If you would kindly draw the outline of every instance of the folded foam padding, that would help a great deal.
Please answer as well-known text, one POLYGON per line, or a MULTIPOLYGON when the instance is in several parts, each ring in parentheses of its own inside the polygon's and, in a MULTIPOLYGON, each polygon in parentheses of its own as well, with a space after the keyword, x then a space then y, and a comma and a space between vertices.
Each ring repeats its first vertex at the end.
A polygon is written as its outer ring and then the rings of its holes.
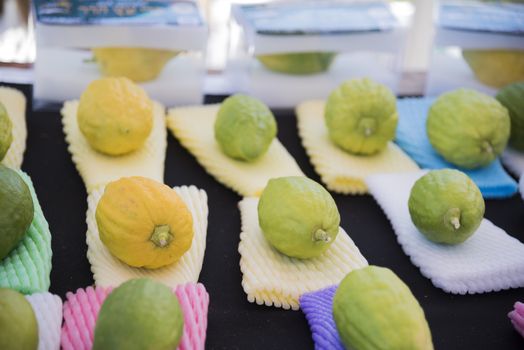
POLYGON ((453 245, 437 244, 427 239, 414 225, 411 219, 408 207, 408 201, 411 189, 417 179, 424 175, 425 170, 413 173, 405 174, 392 174, 374 175, 366 180, 371 193, 389 219, 397 236, 398 241, 404 251, 425 277, 429 278, 435 286, 453 294, 481 293, 513 288, 524 287, 524 245, 488 220, 483 219, 477 231, 467 240, 461 244, 453 245))
POLYGON ((520 152, 508 147, 504 152, 501 157, 503 163, 506 168, 514 175, 520 178, 524 173, 524 151, 520 152))
POLYGON ((87 256, 90 263, 96 285, 105 287, 116 286, 130 279, 142 277, 148 277, 173 287, 183 283, 197 282, 202 266, 206 245, 208 209, 206 192, 193 186, 174 187, 174 189, 184 202, 193 216, 194 235, 191 247, 176 263, 157 269, 151 269, 131 267, 112 255, 100 239, 95 216, 96 208, 105 188, 101 188, 94 191, 88 196, 87 225, 87 243, 88 247, 87 256))
POLYGON ((96 151, 90 146, 78 127, 77 118, 78 101, 66 101, 61 111, 63 128, 69 145, 68 149, 72 156, 73 161, 85 184, 88 194, 96 188, 123 177, 140 176, 150 178, 159 182, 163 182, 165 156, 167 144, 167 133, 165 125, 165 108, 160 104, 154 101, 154 117, 153 128, 145 143, 139 150, 120 156, 109 156, 96 151))
POLYGON ((333 286, 317 291, 303 294, 300 298, 300 309, 304 312, 310 328, 315 346, 315 350, 344 350, 344 347, 340 339, 333 316, 333 299, 336 292, 337 286, 333 286))
POLYGON ((32 196, 34 208, 34 215, 33 220, 22 241, 5 258, 0 261, 0 287, 10 288, 25 294, 48 291, 50 284, 50 275, 52 264, 51 235, 48 224, 42 211, 31 180, 24 172, 17 170, 18 173, 28 185, 32 196))
POLYGON ((271 178, 287 176, 300 176, 304 175, 294 159, 276 137, 266 153, 253 162, 246 162, 230 158, 222 152, 214 136, 214 123, 220 105, 209 105, 207 106, 199 106, 174 108, 169 111, 167 121, 168 127, 184 147, 188 149, 209 174, 213 175, 217 180, 241 195, 246 196, 258 196, 271 178))
POLYGON ((523 337, 524 337, 524 303, 520 302, 516 302, 514 305, 514 310, 513 310, 507 315, 510 319, 512 324, 517 332, 523 337))
POLYGON ((421 168, 428 169, 438 169, 449 168, 461 170, 467 174, 477 185, 485 198, 505 198, 514 195, 517 191, 517 183, 504 169, 499 159, 495 160, 487 166, 474 170, 461 169, 445 160, 433 149, 426 132, 426 123, 428 111, 435 98, 406 98, 398 100, 397 104, 399 116, 399 123, 397 129, 396 142, 421 168))
POLYGON ((31 304, 38 323, 38 350, 58 350, 60 347, 60 342, 62 319, 62 300, 57 296, 50 293, 36 293, 31 295, 26 296, 26 298, 31 304))
POLYGON ((299 297, 304 293, 313 291, 337 284, 352 270, 366 266, 367 262, 346 232, 341 227, 335 240, 326 252, 319 257, 308 259, 301 259, 291 258, 280 253, 267 242, 259 225, 257 209, 258 198, 245 198, 239 202, 242 224, 242 230, 240 237, 239 251, 241 256, 240 265, 243 276, 242 285, 249 301, 262 305, 279 307, 296 310, 299 308, 299 297))
MULTIPOLYGON (((111 292, 113 288, 93 287, 88 287, 84 289, 79 289, 74 293, 67 293, 63 311, 64 320, 61 337, 61 345, 63 350, 91 350, 93 343, 95 326, 99 311, 105 299, 111 292)), ((207 326, 207 317, 209 301, 209 296, 205 288, 202 284, 187 283, 176 287, 172 291, 177 295, 184 317, 184 326, 183 333, 178 350, 204 350, 205 342, 207 326)))
POLYGON ((13 140, 2 162, 2 164, 15 169, 19 169, 21 167, 26 146, 27 133, 25 111, 26 113, 26 99, 22 92, 15 89, 0 86, 0 103, 3 104, 12 123, 12 132, 13 140))
POLYGON ((367 187, 364 180, 367 176, 377 173, 390 173, 414 171, 419 169, 416 163, 412 160, 397 146, 390 142, 384 150, 374 155, 364 156, 351 154, 338 147, 330 140, 324 120, 324 101, 318 100, 311 100, 299 104, 296 109, 298 129, 303 145, 316 171, 320 176, 324 184, 332 191, 347 194, 362 194, 367 192, 367 187))

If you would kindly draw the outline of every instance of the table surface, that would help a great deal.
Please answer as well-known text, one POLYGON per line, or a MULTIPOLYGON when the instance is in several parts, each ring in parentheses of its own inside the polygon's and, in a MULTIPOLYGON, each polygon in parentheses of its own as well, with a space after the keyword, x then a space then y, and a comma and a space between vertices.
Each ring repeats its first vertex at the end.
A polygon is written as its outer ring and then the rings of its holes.
MULTIPOLYGON (((241 285, 238 248, 240 228, 240 217, 237 203, 242 198, 213 179, 180 144, 173 136, 169 134, 165 173, 165 183, 172 186, 193 184, 207 191, 209 199, 209 222, 206 253, 200 279, 210 293, 209 322, 207 336, 207 349, 306 349, 313 348, 310 332, 302 311, 289 311, 249 303, 241 285)), ((451 295, 433 286, 410 261, 397 242, 392 227, 371 196, 348 196, 333 194, 339 209, 343 226, 371 264, 389 267, 409 286, 424 309, 431 329, 436 349, 523 349, 524 341, 512 328, 507 316, 515 300, 524 300, 524 288, 479 295, 451 295)), ((64 298, 66 293, 94 284, 87 257, 85 212, 87 208, 85 188, 68 152, 61 124, 59 111, 55 106, 28 113, 28 140, 23 169, 32 177, 38 196, 52 233, 53 265, 50 291, 64 298)), ((518 239, 524 242, 524 203, 518 195, 507 200, 487 200, 486 217, 518 239)), ((292 111, 275 111, 279 129, 278 136, 306 174, 314 180, 319 181, 300 143, 296 127, 296 119, 292 111)), ((22 90, 29 95, 31 87, 21 86, 22 90)))

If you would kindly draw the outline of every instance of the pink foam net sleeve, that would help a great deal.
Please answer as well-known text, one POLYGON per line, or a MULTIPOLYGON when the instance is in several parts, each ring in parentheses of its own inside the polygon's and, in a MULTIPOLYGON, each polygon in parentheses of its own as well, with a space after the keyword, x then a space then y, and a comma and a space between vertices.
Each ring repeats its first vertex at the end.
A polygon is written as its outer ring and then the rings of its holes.
POLYGON ((514 327, 521 336, 524 337, 524 303, 520 302, 516 302, 514 306, 514 308, 508 315, 514 327))

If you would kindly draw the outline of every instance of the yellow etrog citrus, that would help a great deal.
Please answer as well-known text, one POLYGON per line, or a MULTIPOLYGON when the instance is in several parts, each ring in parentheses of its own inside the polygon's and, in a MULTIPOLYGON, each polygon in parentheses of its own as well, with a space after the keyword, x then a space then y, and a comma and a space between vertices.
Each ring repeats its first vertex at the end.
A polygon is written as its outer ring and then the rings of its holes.
POLYGON ((93 54, 95 59, 98 64, 103 75, 108 76, 121 76, 126 77, 136 82, 144 82, 156 79, 163 69, 167 62, 180 53, 178 51, 166 50, 125 47, 106 47, 104 48, 97 48, 93 49, 93 54))
POLYGON ((90 83, 81 96, 77 114, 78 123, 80 130, 92 147, 98 151, 110 155, 122 155, 136 150, 142 146, 152 130, 153 124, 153 104, 144 90, 126 78, 103 78, 90 83))
POLYGON ((524 50, 464 50, 462 54, 465 60, 472 70, 478 80, 487 85, 499 88, 509 84, 524 80, 524 50))
POLYGON ((143 177, 127 177, 110 183, 106 186, 105 191, 98 204, 95 216, 101 240, 113 255, 132 267, 159 268, 176 262, 191 246, 194 233, 193 228, 193 219, 191 213, 185 204, 175 191, 168 186, 143 177))

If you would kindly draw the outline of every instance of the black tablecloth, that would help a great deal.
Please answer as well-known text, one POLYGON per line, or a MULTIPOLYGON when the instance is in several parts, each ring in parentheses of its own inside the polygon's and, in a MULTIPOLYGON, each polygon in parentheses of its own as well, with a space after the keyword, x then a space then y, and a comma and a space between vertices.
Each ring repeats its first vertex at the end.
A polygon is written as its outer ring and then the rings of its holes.
MULTIPOLYGON (((240 218, 237 206, 240 197, 214 180, 173 137, 169 134, 166 162, 165 181, 169 186, 193 184, 206 190, 209 198, 209 222, 206 252, 200 280, 206 287, 211 297, 207 338, 207 349, 311 349, 313 345, 307 323, 301 311, 289 311, 249 303, 241 286, 238 248, 240 228, 240 218)), ((334 194, 342 219, 342 225, 371 264, 389 267, 408 284, 424 309, 431 328, 436 349, 524 349, 524 341, 513 329, 506 315, 516 300, 524 300, 524 288, 479 295, 450 295, 434 287, 409 260, 397 242, 391 226, 380 208, 370 196, 346 196, 334 194)), ((64 298, 66 293, 92 284, 93 280, 86 254, 86 232, 85 215, 87 207, 85 189, 67 150, 58 109, 54 107, 28 112, 28 140, 23 169, 31 176, 52 233, 53 265, 50 291, 64 298)), ((518 195, 510 199, 487 201, 486 217, 520 240, 524 242, 524 203, 518 195)), ((301 145, 297 132, 295 115, 290 111, 276 111, 279 130, 278 137, 309 177, 319 181, 301 145)), ((31 88, 24 86, 22 90, 29 94, 31 88)))

